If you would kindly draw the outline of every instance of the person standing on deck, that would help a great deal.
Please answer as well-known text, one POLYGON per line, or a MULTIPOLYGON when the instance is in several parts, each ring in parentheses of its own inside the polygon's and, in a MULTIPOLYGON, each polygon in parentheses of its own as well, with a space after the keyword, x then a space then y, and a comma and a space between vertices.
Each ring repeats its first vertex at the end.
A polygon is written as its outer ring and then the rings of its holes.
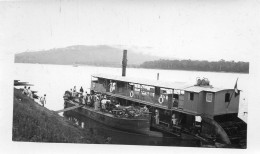
POLYGON ((44 107, 44 104, 46 104, 46 94, 44 94, 44 96, 40 98, 40 101, 43 107, 44 107))
POLYGON ((99 102, 100 100, 98 96, 96 94, 95 96, 95 101, 94 106, 94 110, 98 110, 100 105, 99 102))
POLYGON ((113 91, 112 80, 110 80, 109 87, 109 89, 110 87, 109 92, 112 92, 113 91))
POLYGON ((94 94, 90 94, 90 107, 93 107, 95 103, 96 99, 95 95, 94 94))
MULTIPOLYGON (((87 95, 87 100, 86 101, 88 106, 90 106, 91 102, 91 97, 88 93, 87 95)), ((87 91, 86 92, 87 94, 87 91)))
POLYGON ((202 119, 201 116, 195 116, 195 121, 194 125, 196 129, 196 133, 199 134, 200 134, 201 130, 201 123, 202 119))
POLYGON ((104 95, 104 97, 101 101, 101 106, 102 110, 106 110, 106 104, 108 100, 106 99, 106 95, 104 95))
POLYGON ((83 105, 85 105, 87 104, 87 90, 86 93, 83 94, 83 103, 82 101, 83 105))
POLYGON ((77 96, 76 95, 76 86, 74 86, 72 94, 73 97, 77 96))
POLYGON ((81 85, 80 92, 82 96, 84 91, 81 85))
POLYGON ((155 113, 155 124, 157 124, 158 126, 159 122, 159 112, 156 108, 155 113))
POLYGON ((175 114, 173 112, 172 117, 172 125, 177 125, 177 120, 175 114))
POLYGON ((74 90, 70 89, 70 95, 69 99, 72 99, 73 95, 73 91, 74 90))

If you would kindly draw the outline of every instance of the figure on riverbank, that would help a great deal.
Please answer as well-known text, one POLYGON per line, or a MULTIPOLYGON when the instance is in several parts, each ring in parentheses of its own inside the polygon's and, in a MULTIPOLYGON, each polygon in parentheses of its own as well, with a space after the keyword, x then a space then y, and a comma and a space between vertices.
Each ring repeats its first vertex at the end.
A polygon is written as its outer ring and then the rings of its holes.
POLYGON ((26 86, 25 85, 22 93, 22 94, 27 95, 28 95, 28 91, 26 86))
POLYGON ((43 107, 44 107, 44 104, 46 104, 46 94, 44 94, 44 96, 40 98, 40 101, 43 107))
POLYGON ((33 95, 31 89, 30 91, 30 87, 28 87, 28 92, 27 96, 32 99, 33 99, 33 95))

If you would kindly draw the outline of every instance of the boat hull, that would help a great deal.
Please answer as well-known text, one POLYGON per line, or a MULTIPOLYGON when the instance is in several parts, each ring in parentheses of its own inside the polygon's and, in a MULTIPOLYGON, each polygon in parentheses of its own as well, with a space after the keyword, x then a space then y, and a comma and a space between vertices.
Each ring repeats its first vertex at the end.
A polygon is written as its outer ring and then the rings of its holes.
MULTIPOLYGON (((94 120, 99 122, 105 125, 118 129, 126 131, 138 133, 142 133, 146 132, 150 130, 150 118, 142 119, 135 119, 123 118, 117 117, 109 113, 107 113, 100 111, 95 110, 92 108, 86 107, 82 107, 74 110, 75 111, 80 114, 94 120)), ((78 105, 78 104, 71 101, 65 100, 65 104, 66 108, 78 105)))

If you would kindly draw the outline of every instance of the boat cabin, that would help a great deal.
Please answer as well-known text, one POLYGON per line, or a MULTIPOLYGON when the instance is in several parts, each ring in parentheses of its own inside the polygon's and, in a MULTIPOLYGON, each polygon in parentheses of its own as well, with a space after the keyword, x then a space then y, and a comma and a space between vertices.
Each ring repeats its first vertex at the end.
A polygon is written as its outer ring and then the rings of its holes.
POLYGON ((232 89, 226 89, 216 88, 208 86, 204 87, 205 86, 198 86, 197 85, 183 89, 185 90, 184 101, 185 99, 184 107, 183 107, 185 111, 191 112, 196 114, 200 114, 206 116, 210 118, 213 118, 214 116, 226 114, 238 113, 239 103, 239 96, 235 96, 234 94, 231 94, 235 91, 232 89), (232 97, 230 96, 233 95, 232 97))
POLYGON ((121 99, 139 103, 151 106, 161 109, 171 111, 175 111, 195 116, 196 115, 202 115, 213 119, 214 116, 225 114, 234 113, 238 113, 239 101, 239 95, 237 96, 233 95, 233 89, 225 89, 217 88, 210 86, 208 81, 205 80, 205 83, 200 83, 195 85, 189 84, 182 82, 166 82, 155 80, 138 79, 134 78, 102 74, 96 74, 92 75, 91 86, 91 90, 98 92, 105 93, 109 95, 114 96, 121 99))

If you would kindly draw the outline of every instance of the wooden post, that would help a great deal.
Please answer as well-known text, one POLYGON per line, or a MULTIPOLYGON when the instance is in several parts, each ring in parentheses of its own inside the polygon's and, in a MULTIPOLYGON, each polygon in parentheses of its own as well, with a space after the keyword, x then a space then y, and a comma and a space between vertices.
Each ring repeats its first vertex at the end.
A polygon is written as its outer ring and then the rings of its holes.
POLYGON ((126 72, 127 62, 127 50, 124 50, 123 53, 122 67, 122 76, 126 76, 126 72))

